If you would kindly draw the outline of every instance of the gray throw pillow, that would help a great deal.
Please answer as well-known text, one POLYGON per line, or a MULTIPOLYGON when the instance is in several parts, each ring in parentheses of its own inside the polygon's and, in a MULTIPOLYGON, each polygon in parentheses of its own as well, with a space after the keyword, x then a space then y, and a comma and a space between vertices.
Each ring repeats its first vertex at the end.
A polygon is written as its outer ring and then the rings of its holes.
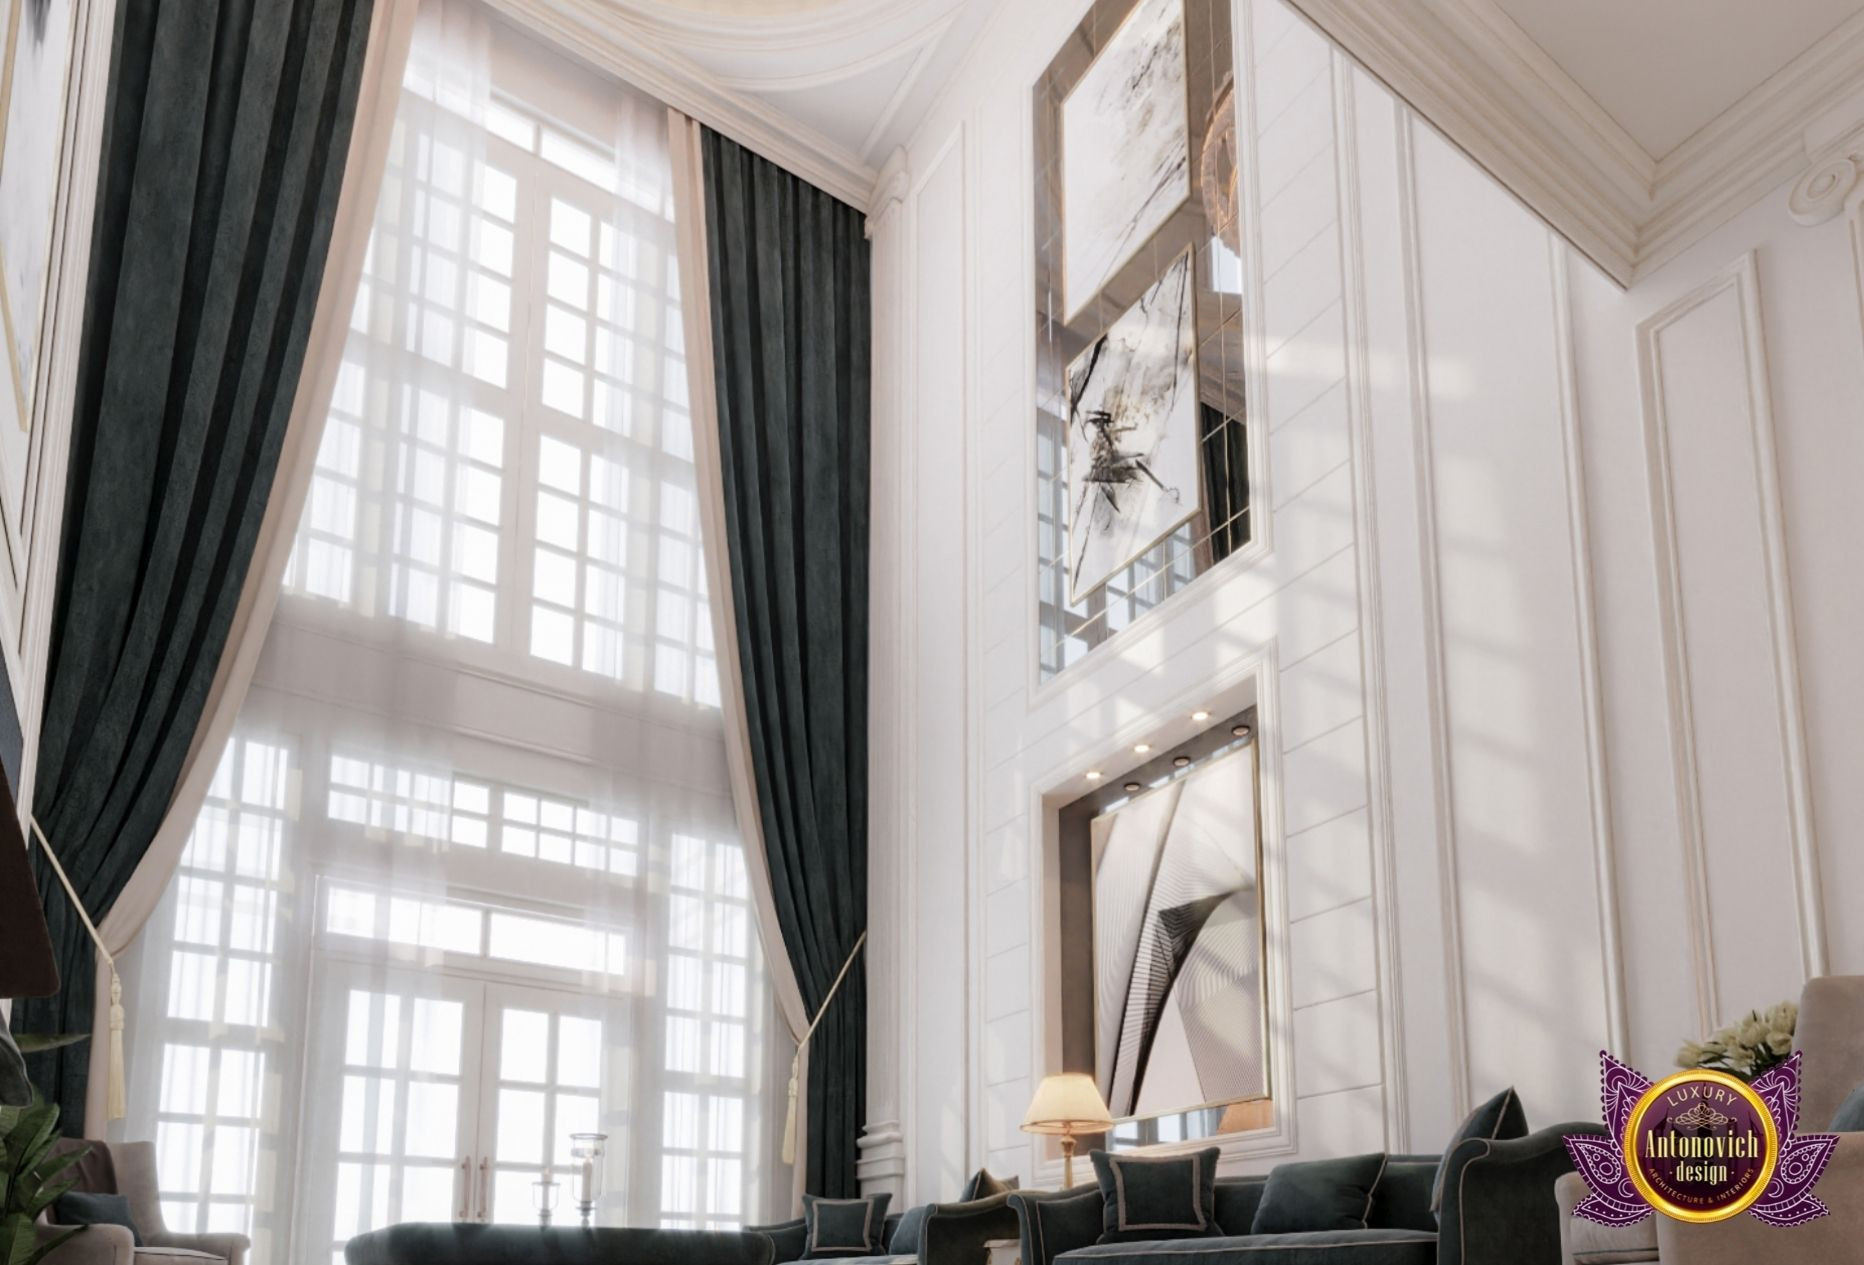
POLYGON ((1434 1214, 1441 1210, 1447 1160, 1458 1144, 1472 1138, 1495 1140, 1525 1137, 1528 1131, 1524 1111, 1512 1086, 1476 1107, 1461 1124, 1445 1148, 1432 1189, 1430 1211, 1434 1214))
POLYGON ((1371 1154, 1278 1165, 1268 1176, 1249 1234, 1265 1234, 1362 1229, 1368 1226, 1374 1191, 1387 1161, 1383 1154, 1371 1154))
POLYGON ((1019 1178, 1014 1176, 1004 1179, 1000 1179, 991 1174, 987 1168, 981 1168, 968 1182, 962 1197, 964 1202, 968 1202, 994 1195, 1007 1193, 1019 1189, 1019 1178))
POLYGON ((116 1225, 129 1229, 135 1247, 142 1247, 143 1243, 130 1211, 129 1198, 118 1194, 90 1193, 71 1191, 59 1197, 53 1205, 53 1220, 56 1224, 69 1226, 116 1225))
POLYGON ((1103 1227, 1098 1243, 1115 1243, 1215 1236, 1222 1233, 1214 1214, 1214 1189, 1219 1149, 1212 1147, 1179 1156, 1113 1155, 1099 1149, 1090 1153, 1103 1202, 1103 1227))
POLYGON ((1838 1108, 1829 1127, 1830 1131, 1842 1133, 1851 1132, 1864 1132, 1864 1085, 1860 1085, 1851 1092, 1838 1108))
POLYGON ((885 1193, 869 1197, 843 1200, 804 1195, 804 1218, 807 1228, 806 1248, 802 1259, 815 1259, 879 1255, 884 1253, 886 1211, 892 1195, 885 1193))

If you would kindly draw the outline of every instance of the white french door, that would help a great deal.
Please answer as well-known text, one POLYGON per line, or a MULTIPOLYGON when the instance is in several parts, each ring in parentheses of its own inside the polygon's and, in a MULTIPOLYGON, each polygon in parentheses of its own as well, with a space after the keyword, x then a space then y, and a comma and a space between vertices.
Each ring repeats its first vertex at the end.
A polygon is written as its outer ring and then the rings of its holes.
MULTIPOLYGON (((314 1029, 306 1071, 295 1260, 342 1262, 345 1241, 370 1229, 405 1221, 535 1222, 532 1185, 549 1166, 562 1183, 557 1215, 561 1223, 575 1218, 576 1170, 567 1149, 570 1132, 602 1131, 612 1007, 602 999, 559 990, 491 982, 445 971, 418 971, 328 956, 319 959, 310 1010, 314 1029)), ((614 1156, 603 1189, 614 1190, 625 1156, 614 1156)))
MULTIPOLYGON (((561 1184, 556 1214, 559 1224, 574 1220, 578 1168, 567 1150, 571 1133, 603 1131, 603 1094, 612 1006, 599 999, 545 988, 486 984, 484 1048, 480 1114, 481 1160, 491 1170, 478 1219, 507 1223, 535 1223, 536 1217, 532 1187, 548 1166, 561 1184)), ((602 1190, 624 1189, 621 1155, 610 1155, 602 1190)))

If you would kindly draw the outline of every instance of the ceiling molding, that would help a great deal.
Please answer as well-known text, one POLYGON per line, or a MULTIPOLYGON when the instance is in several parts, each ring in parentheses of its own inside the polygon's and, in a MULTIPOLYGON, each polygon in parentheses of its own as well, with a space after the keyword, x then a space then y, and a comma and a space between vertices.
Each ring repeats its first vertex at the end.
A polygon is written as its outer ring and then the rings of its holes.
POLYGON ((690 58, 674 50, 617 5, 596 0, 488 0, 494 9, 596 68, 645 91, 864 212, 878 173, 859 155, 816 130, 776 112, 768 102, 756 100, 728 86, 690 58))
POLYGON ((672 41, 690 47, 736 52, 810 51, 845 42, 870 45, 876 33, 884 35, 898 28, 915 29, 927 25, 927 11, 956 12, 963 0, 845 0, 841 3, 788 12, 775 5, 758 14, 698 10, 662 0, 629 0, 628 9, 638 23, 672 41))
POLYGON ((1289 0, 1296 9, 1623 286, 1648 274, 1806 167, 1806 127, 1855 95, 1864 77, 1864 13, 1828 34, 1660 160, 1647 152, 1492 0, 1441 0, 1395 5, 1383 0, 1289 0))
MULTIPOLYGON (((806 90, 833 84, 910 57, 919 65, 949 30, 958 17, 958 10, 953 8, 921 26, 905 37, 831 65, 796 73, 769 74, 760 69, 754 73, 722 75, 715 80, 722 86, 736 90, 775 93, 806 90)), ((761 66, 793 64, 787 59, 776 61, 764 57, 761 66)))
POLYGON ((1860 13, 1821 39, 1666 156, 1659 165, 1655 210, 1645 225, 1639 253, 1639 275, 1645 275, 1804 168, 1808 161, 1807 128, 1848 104, 1854 121, 1864 121, 1856 97, 1864 76, 1864 13, 1860 13))

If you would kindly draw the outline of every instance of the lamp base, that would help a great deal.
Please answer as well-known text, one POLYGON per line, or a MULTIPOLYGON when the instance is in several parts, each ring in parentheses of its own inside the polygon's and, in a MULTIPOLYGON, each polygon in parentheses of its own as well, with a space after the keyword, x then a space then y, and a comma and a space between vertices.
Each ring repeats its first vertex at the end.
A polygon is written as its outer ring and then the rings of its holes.
POLYGON ((1061 1146, 1064 1158, 1064 1188, 1070 1189, 1075 1185, 1073 1164, 1076 1147, 1076 1141, 1072 1133, 1063 1133, 1061 1140, 1061 1146))

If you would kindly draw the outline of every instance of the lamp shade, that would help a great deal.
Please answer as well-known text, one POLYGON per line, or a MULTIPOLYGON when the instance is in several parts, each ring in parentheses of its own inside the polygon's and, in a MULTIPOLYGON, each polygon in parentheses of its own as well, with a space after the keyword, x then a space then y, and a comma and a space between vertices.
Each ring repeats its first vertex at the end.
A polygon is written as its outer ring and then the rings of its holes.
POLYGON ((1113 1121, 1095 1080, 1086 1074, 1066 1073, 1045 1077, 1036 1090, 1020 1129, 1028 1133, 1069 1135, 1104 1132, 1112 1127, 1113 1121))

